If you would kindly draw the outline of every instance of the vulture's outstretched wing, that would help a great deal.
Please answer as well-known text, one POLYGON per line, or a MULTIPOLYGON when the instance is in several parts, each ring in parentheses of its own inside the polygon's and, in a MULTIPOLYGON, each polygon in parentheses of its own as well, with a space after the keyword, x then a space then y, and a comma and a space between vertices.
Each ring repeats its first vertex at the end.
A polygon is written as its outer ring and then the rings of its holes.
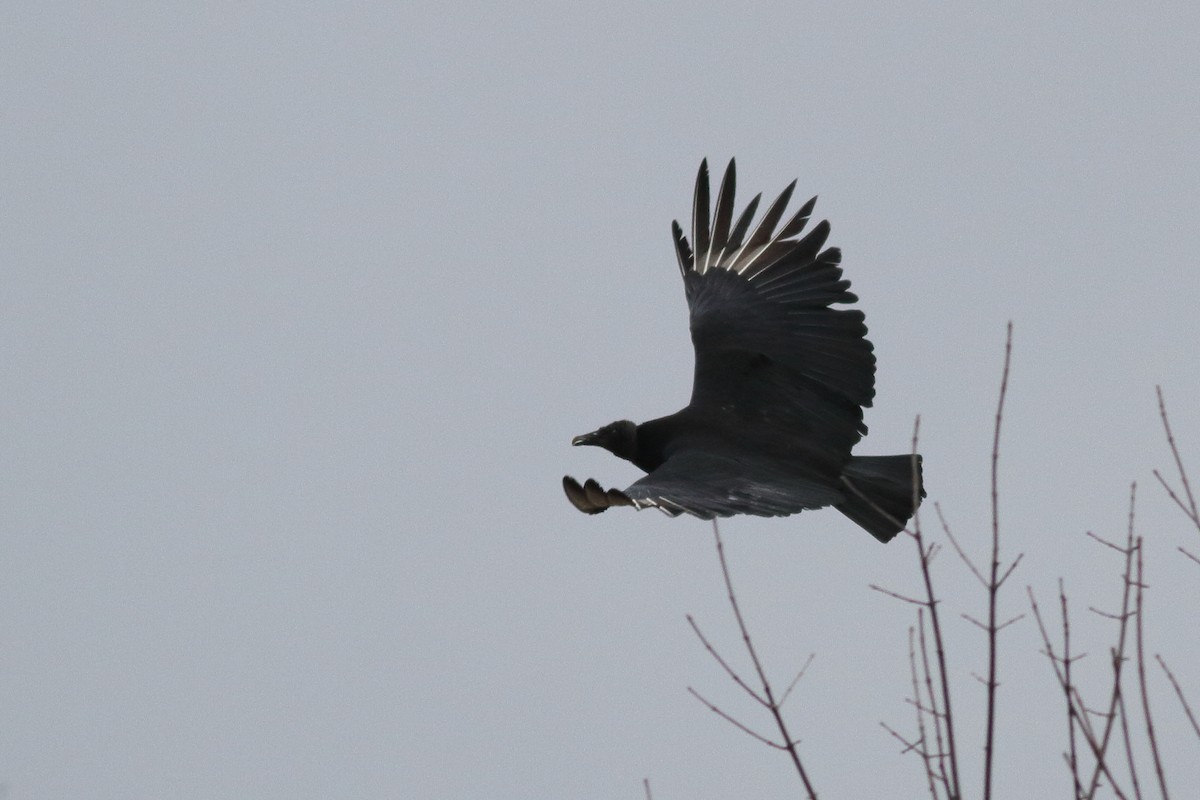
POLYGON ((861 311, 830 309, 830 305, 856 302, 840 269, 840 250, 823 248, 830 226, 823 220, 800 239, 816 201, 812 198, 776 232, 796 182, 788 186, 751 231, 750 226, 760 195, 734 221, 735 162, 730 160, 710 218, 707 162, 701 164, 696 184, 691 245, 676 221, 673 233, 690 312, 690 328, 695 351, 695 368, 691 408, 736 416, 742 425, 769 429, 779 436, 803 442, 806 450, 819 450, 830 464, 845 464, 852 448, 866 432, 861 408, 872 403, 875 359, 861 311))
POLYGON ((757 459, 751 460, 697 450, 687 450, 675 454, 662 465, 624 490, 603 490, 595 480, 588 479, 582 486, 572 478, 564 476, 564 490, 575 506, 586 513, 598 513, 614 506, 656 507, 673 516, 685 513, 704 519, 742 514, 765 516, 784 516, 841 502, 844 494, 831 486, 797 476, 795 471, 757 459))

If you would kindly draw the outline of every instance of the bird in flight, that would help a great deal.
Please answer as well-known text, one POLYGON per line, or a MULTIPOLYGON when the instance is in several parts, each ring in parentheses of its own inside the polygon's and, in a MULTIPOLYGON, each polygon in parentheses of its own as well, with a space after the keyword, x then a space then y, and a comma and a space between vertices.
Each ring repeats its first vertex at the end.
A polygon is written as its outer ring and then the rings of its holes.
POLYGON ((817 199, 813 197, 776 232, 795 187, 792 181, 751 230, 761 193, 734 220, 735 162, 730 160, 711 210, 707 161, 701 163, 695 186, 691 242, 674 221, 672 231, 690 314, 690 331, 696 357, 691 402, 679 412, 639 424, 623 419, 574 438, 571 444, 600 446, 648 473, 624 490, 603 488, 594 480, 562 479, 566 496, 578 510, 594 515, 614 506, 656 507, 672 516, 686 513, 704 519, 742 514, 783 516, 831 505, 883 543, 899 534, 923 497, 920 455, 863 456, 850 453, 867 431, 861 410, 873 401, 875 359, 861 310, 830 307, 857 301, 840 269, 840 250, 824 247, 830 228, 823 220, 801 238, 817 199))

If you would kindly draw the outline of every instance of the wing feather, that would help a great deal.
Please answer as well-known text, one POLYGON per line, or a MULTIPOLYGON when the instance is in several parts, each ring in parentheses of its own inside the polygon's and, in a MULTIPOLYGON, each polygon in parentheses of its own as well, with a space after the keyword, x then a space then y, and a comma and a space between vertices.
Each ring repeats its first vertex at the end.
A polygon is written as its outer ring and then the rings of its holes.
POLYGON ((726 242, 716 261, 716 266, 727 269, 729 261, 740 248, 762 197, 761 193, 754 197, 735 222, 726 242))
MULTIPOLYGON (((707 254, 710 244, 709 213, 709 182, 707 161, 703 159, 697 176, 695 190, 693 208, 693 237, 694 251, 696 259, 707 254)), ((694 264, 702 275, 706 268, 705 264, 694 264)))
POLYGON ((736 172, 735 161, 731 159, 721 183, 716 200, 714 214, 714 223, 711 242, 706 254, 703 271, 707 271, 712 266, 717 263, 725 248, 729 237, 730 227, 734 206, 734 200, 736 184, 736 172))
POLYGON ((685 279, 691 267, 693 256, 691 249, 678 221, 672 221, 672 234, 680 269, 681 274, 685 279))
POLYGON ((784 212, 796 185, 795 179, 783 191, 767 210, 752 234, 734 258, 734 268, 737 272, 741 273, 751 266, 773 240, 772 235, 776 225, 784 212))
POLYGON ((801 475, 783 465, 769 462, 751 456, 741 459, 700 450, 686 450, 672 456, 661 466, 627 488, 624 492, 637 507, 653 506, 706 519, 742 514, 765 516, 784 516, 841 502, 844 494, 837 488, 823 484, 814 478, 801 475))

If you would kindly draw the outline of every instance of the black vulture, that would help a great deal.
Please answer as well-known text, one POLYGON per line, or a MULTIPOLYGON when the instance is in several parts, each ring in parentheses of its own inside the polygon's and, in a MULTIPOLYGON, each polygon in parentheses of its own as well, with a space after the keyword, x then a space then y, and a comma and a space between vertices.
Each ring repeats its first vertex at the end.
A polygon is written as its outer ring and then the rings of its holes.
POLYGON ((711 215, 707 161, 702 162, 695 185, 691 243, 675 221, 672 230, 690 314, 690 329, 696 357, 691 402, 677 413, 639 424, 624 419, 573 439, 572 445, 599 445, 649 473, 623 491, 564 476, 566 497, 581 511, 594 515, 612 506, 656 507, 675 517, 684 512, 703 519, 741 514, 783 516, 828 506, 836 508, 883 543, 892 539, 912 516, 923 492, 920 455, 860 456, 850 452, 867 431, 861 410, 873 401, 875 358, 861 310, 830 307, 857 301, 841 271, 839 249, 823 248, 831 228, 824 220, 800 238, 815 205, 815 196, 776 231, 796 184, 792 182, 750 230, 761 194, 734 220, 735 161, 729 161, 711 215))

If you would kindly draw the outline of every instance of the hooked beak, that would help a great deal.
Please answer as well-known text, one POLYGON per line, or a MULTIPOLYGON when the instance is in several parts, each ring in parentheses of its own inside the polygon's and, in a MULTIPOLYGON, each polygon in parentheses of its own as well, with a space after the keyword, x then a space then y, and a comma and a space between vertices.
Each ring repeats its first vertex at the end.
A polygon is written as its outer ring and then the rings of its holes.
POLYGON ((596 440, 596 435, 594 432, 576 436, 571 441, 572 446, 588 445, 594 445, 596 440))

